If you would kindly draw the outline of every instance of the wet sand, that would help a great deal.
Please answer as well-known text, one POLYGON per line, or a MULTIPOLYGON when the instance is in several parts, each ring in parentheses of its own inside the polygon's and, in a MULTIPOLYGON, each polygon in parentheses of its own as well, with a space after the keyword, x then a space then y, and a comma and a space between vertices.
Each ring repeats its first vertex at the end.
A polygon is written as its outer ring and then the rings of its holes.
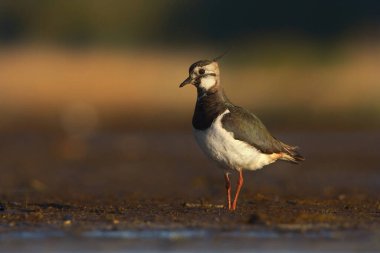
POLYGON ((90 136, 68 136, 63 134, 19 133, 3 134, 0 146, 1 162, 0 249, 10 252, 68 252, 76 250, 83 252, 122 252, 125 248, 139 251, 162 250, 189 252, 204 250, 212 252, 221 252, 229 250, 275 252, 333 251, 352 252, 358 250, 375 251, 380 249, 380 201, 378 194, 380 187, 380 175, 378 171, 378 152, 380 145, 380 134, 375 132, 317 133, 282 133, 277 136, 290 143, 299 145, 307 161, 297 166, 286 163, 276 163, 263 170, 245 173, 245 182, 237 211, 232 213, 224 209, 224 184, 222 171, 204 157, 197 147, 190 133, 182 131, 168 133, 142 132, 127 132, 100 133, 90 136))

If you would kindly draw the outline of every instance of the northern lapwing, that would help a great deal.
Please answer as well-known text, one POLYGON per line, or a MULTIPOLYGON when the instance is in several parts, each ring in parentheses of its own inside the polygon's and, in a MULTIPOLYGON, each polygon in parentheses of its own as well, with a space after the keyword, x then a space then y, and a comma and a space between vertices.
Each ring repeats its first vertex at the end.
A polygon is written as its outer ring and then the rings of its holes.
POLYGON ((224 171, 227 194, 227 207, 230 211, 236 209, 239 193, 243 184, 243 170, 256 170, 261 168, 278 160, 282 160, 297 163, 305 159, 297 152, 297 147, 285 144, 271 135, 259 118, 244 108, 235 105, 230 102, 224 93, 220 83, 220 73, 217 59, 212 60, 200 60, 191 65, 189 69, 189 76, 185 81, 180 84, 180 88, 190 83, 197 88, 197 99, 193 116, 192 122, 195 138, 200 147, 211 159, 216 161, 224 171), (229 174, 234 171, 239 173, 238 181, 234 199, 231 205, 231 186, 229 174))

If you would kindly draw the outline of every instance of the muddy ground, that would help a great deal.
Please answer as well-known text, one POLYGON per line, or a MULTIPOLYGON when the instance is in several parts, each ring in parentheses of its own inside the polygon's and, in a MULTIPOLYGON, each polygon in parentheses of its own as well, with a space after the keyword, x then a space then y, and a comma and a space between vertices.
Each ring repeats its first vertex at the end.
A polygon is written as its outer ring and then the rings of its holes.
POLYGON ((86 136, 45 133, 10 132, 2 135, 0 146, 1 185, 0 200, 0 247, 7 251, 68 252, 79 249, 83 252, 118 252, 131 247, 136 250, 159 249, 191 252, 200 249, 219 252, 227 249, 254 250, 288 250, 298 246, 298 251, 307 251, 312 249, 353 251, 358 250, 377 251, 380 247, 380 200, 378 196, 380 185, 379 162, 380 132, 361 132, 279 133, 279 137, 287 142, 299 145, 306 160, 301 166, 279 162, 257 172, 245 172, 245 181, 237 212, 230 212, 224 209, 224 184, 223 173, 199 151, 190 133, 186 131, 168 132, 133 132, 104 132, 86 136), (35 243, 46 242, 50 248, 35 243))

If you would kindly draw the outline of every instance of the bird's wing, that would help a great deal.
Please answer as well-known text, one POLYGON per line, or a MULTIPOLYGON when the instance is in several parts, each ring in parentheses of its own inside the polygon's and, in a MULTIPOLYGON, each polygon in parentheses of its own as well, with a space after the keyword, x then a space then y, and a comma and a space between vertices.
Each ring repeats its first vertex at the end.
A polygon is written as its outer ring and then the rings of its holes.
POLYGON ((228 107, 230 113, 226 114, 222 119, 222 123, 223 127, 229 132, 233 133, 234 138, 247 143, 254 147, 263 153, 268 154, 284 152, 285 150, 283 144, 272 136, 268 131, 262 122, 253 114, 243 108, 232 105, 228 107))

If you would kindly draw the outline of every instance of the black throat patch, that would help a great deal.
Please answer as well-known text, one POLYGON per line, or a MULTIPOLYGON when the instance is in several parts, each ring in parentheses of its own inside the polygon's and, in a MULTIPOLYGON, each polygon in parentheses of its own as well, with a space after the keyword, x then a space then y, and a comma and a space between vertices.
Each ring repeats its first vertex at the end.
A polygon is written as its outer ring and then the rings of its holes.
POLYGON ((193 117, 192 122, 193 127, 198 130, 204 130, 210 127, 214 120, 227 109, 226 104, 227 100, 225 96, 221 90, 217 90, 216 92, 212 93, 200 93, 198 89, 198 96, 193 117))

